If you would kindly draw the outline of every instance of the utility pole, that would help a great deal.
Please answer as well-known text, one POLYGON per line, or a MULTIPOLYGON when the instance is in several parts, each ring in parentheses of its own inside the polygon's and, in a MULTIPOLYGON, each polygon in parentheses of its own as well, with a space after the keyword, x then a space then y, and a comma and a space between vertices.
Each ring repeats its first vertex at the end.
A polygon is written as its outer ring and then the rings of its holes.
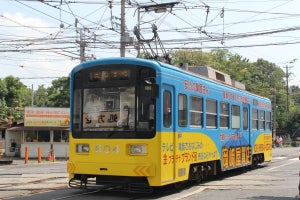
MULTIPOLYGON (((286 111, 288 115, 289 112, 289 70, 287 69, 291 68, 291 66, 287 66, 285 67, 286 69, 286 111)), ((294 63, 297 59, 293 59, 293 60, 289 62, 290 64, 294 63)))
MULTIPOLYGON (((78 45, 79 43, 80 51, 80 61, 81 63, 85 61, 86 61, 85 55, 85 51, 86 43, 84 40, 84 35, 82 31, 84 29, 80 28, 79 29, 80 29, 79 34, 79 39, 76 39, 75 41, 78 45)), ((75 20, 76 33, 78 33, 78 25, 79 22, 77 18, 75 20)), ((85 29, 84 30, 85 32, 85 29)))
POLYGON ((79 39, 76 39, 76 43, 79 44, 80 50, 80 61, 81 63, 85 61, 86 61, 85 52, 86 42, 84 41, 84 37, 82 31, 82 29, 80 29, 79 34, 79 39))
MULTIPOLYGON (((136 48, 137 50, 137 58, 140 58, 141 57, 140 52, 140 42, 138 39, 136 48)), ((140 30, 140 7, 138 7, 138 19, 137 28, 139 32, 140 30)))
POLYGON ((286 111, 288 115, 289 111, 289 87, 288 82, 289 76, 288 72, 289 74, 288 69, 290 67, 286 66, 286 111))
POLYGON ((125 0, 121 0, 121 30, 120 45, 120 57, 125 57, 125 44, 126 46, 125 39, 125 0))
POLYGON ((276 137, 276 127, 277 129, 276 124, 276 119, 277 121, 276 117, 277 113, 276 112, 277 107, 276 102, 276 87, 274 87, 273 90, 274 99, 273 110, 273 137, 276 137))
POLYGON ((83 38, 84 38, 83 34, 82 33, 82 29, 80 29, 80 38, 78 42, 80 46, 80 61, 81 63, 85 61, 86 61, 85 54, 85 50, 86 44, 83 38))
POLYGON ((35 106, 34 105, 34 92, 33 85, 32 83, 31 92, 32 92, 31 99, 31 107, 35 106))

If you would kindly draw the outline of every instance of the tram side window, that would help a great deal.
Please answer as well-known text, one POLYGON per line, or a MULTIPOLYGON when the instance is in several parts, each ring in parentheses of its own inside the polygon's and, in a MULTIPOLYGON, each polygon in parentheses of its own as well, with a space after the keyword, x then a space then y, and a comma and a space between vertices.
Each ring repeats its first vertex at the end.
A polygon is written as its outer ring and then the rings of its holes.
POLYGON ((266 128, 267 130, 271 130, 271 112, 266 112, 266 128))
POLYGON ((229 128, 229 104, 225 102, 220 102, 220 127, 223 128, 229 128))
POLYGON ((264 111, 261 110, 260 113, 260 130, 265 130, 265 120, 264 111))
POLYGON ((248 108, 244 107, 243 110, 243 130, 248 130, 248 125, 249 127, 248 122, 248 108))
POLYGON ((178 124, 180 127, 184 127, 187 126, 187 96, 183 94, 179 94, 178 99, 178 124))
POLYGON ((252 129, 254 130, 258 130, 258 118, 259 120, 258 115, 258 110, 256 109, 252 109, 252 129))
POLYGON ((209 128, 216 128, 217 126, 217 101, 212 99, 207 99, 206 102, 206 126, 209 128))
POLYGON ((191 96, 190 99, 190 125, 193 126, 201 127, 203 124, 203 99, 201 97, 197 97, 191 96))
POLYGON ((240 107, 236 105, 232 105, 232 121, 231 119, 232 123, 232 128, 235 129, 239 129, 240 127, 240 107))
POLYGON ((163 108, 163 121, 164 127, 170 127, 172 123, 172 106, 171 95, 170 91, 164 91, 163 98, 164 105, 163 108))

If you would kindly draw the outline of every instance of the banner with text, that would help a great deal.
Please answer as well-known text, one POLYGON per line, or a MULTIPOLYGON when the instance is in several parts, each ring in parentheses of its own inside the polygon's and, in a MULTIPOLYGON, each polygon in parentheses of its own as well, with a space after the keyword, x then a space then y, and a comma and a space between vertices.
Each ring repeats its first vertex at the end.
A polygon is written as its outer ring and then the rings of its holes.
POLYGON ((69 127, 70 115, 70 109, 68 108, 59 108, 39 107, 25 107, 24 127, 25 126, 39 126, 44 127, 42 126, 53 127, 69 127))

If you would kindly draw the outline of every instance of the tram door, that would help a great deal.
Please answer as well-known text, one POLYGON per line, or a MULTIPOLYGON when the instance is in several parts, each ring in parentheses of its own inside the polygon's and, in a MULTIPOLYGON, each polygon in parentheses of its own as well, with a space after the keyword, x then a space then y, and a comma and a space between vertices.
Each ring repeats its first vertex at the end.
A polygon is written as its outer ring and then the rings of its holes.
POLYGON ((166 183, 174 181, 176 177, 175 171, 176 167, 176 148, 175 125, 175 96, 174 87, 169 85, 163 85, 163 95, 162 99, 163 103, 162 108, 162 115, 163 113, 161 140, 161 149, 162 163, 161 180, 166 183))
POLYGON ((250 117, 250 113, 249 109, 250 109, 249 105, 244 105, 243 108, 243 123, 241 141, 240 158, 240 164, 243 165, 250 164, 251 162, 251 151, 250 142, 251 134, 250 130, 251 130, 250 126, 250 122, 251 118, 250 117))

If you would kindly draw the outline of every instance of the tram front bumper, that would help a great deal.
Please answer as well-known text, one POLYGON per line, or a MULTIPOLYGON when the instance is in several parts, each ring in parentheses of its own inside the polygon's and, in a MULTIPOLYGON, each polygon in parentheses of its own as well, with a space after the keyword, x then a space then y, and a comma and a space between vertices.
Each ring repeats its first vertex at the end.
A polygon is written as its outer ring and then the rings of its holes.
POLYGON ((68 162, 68 167, 67 165, 68 173, 73 174, 97 175, 102 175, 123 176, 144 177, 156 176, 155 175, 155 166, 151 164, 137 164, 115 163, 109 163, 111 164, 103 163, 98 163, 76 162, 68 162))

